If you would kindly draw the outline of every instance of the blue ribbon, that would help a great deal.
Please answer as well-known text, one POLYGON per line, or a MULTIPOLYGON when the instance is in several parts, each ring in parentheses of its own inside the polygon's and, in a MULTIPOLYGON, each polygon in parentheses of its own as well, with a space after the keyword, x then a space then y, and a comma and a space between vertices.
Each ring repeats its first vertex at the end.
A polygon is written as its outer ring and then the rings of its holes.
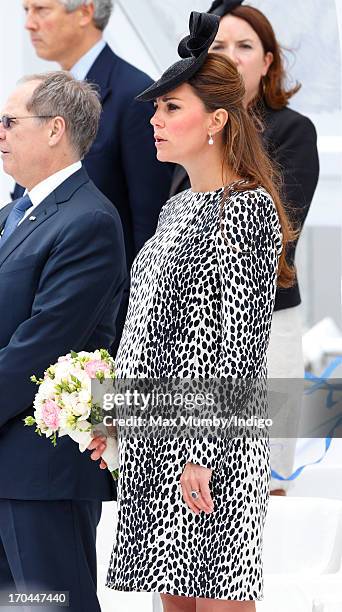
MULTIPOLYGON (((334 400, 333 395, 334 391, 340 390, 342 389, 342 385, 334 385, 328 382, 327 380, 332 374, 342 363, 342 357, 337 357, 328 366, 319 377, 307 372, 305 374, 305 380, 309 380, 313 382, 313 384, 310 388, 305 390, 304 394, 309 395, 320 389, 324 389, 328 391, 326 402, 326 406, 329 410, 339 402, 334 400)), ((315 461, 303 465, 298 468, 288 477, 281 476, 278 472, 272 469, 271 474, 272 478, 282 481, 292 481, 299 477, 299 476, 306 467, 320 463, 326 455, 329 449, 335 432, 342 424, 342 416, 338 417, 325 439, 325 449, 321 457, 315 461)))

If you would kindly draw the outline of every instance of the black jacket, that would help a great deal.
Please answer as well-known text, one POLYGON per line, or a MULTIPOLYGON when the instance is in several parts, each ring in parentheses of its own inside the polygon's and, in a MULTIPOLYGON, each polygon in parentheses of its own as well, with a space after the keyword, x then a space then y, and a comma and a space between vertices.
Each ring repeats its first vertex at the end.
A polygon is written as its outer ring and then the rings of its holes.
MULTIPOLYGON (((263 139, 265 146, 271 157, 277 161, 283 173, 284 189, 284 199, 288 206, 288 210, 297 227, 301 230, 303 226, 317 185, 319 173, 319 163, 317 147, 317 135, 314 125, 308 118, 289 108, 274 110, 263 105, 261 113, 264 126, 263 139)), ((297 280, 291 288, 285 289, 278 288, 276 293, 275 310, 280 310, 296 306, 301 302, 299 287, 297 280)), ((179 165, 175 171, 171 187, 171 196, 190 187, 189 179, 184 169, 179 165)), ((297 242, 288 249, 287 260, 293 264, 297 242)))

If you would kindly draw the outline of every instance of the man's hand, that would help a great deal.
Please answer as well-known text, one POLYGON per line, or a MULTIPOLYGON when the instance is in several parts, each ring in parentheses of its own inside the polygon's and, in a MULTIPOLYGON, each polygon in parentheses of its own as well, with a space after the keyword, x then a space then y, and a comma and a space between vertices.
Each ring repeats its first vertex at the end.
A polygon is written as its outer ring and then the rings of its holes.
POLYGON ((214 511, 214 506, 209 487, 209 483, 212 473, 211 469, 192 463, 187 463, 180 478, 180 483, 182 488, 183 498, 188 507, 196 514, 198 514, 202 511, 208 514, 214 511), (195 500, 191 494, 194 491, 199 495, 195 500))
POLYGON ((99 467, 102 469, 107 469, 107 465, 105 461, 101 457, 106 448, 107 444, 106 437, 104 436, 96 436, 90 443, 87 448, 93 451, 90 456, 91 459, 95 461, 99 460, 101 458, 101 461, 99 467))

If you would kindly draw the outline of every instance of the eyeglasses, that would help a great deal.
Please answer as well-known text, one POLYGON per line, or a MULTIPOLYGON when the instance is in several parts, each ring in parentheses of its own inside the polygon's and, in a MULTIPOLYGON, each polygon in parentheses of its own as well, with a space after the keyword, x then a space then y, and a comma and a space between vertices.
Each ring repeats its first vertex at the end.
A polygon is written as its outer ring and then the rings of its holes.
POLYGON ((12 117, 7 115, 3 115, 0 119, 0 123, 2 123, 3 127, 3 128, 7 130, 11 128, 13 123, 18 119, 35 118, 51 118, 54 116, 34 116, 16 117, 12 117))

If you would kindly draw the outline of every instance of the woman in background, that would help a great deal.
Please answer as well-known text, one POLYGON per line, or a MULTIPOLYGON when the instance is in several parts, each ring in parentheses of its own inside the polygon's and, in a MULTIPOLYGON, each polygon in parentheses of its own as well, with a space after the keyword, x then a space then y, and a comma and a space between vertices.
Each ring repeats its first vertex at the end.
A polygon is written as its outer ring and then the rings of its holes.
MULTIPOLYGON (((223 54, 231 59, 244 79, 246 90, 244 104, 250 113, 261 118, 264 128, 262 135, 264 144, 269 154, 278 164, 283 177, 282 195, 290 218, 300 234, 312 200, 318 180, 319 168, 316 132, 311 120, 288 107, 288 102, 299 89, 299 84, 289 90, 286 86, 286 76, 281 49, 270 23, 262 12, 252 6, 241 6, 243 0, 216 0, 208 11, 221 17, 219 29, 210 51, 223 54)), ((277 288, 268 355, 268 378, 274 378, 302 379, 304 375, 301 322, 300 292, 297 280, 291 288, 277 288)), ((271 468, 279 474, 289 476, 293 469, 296 440, 300 415, 300 399, 294 394, 282 409, 282 421, 280 425, 283 437, 271 440, 271 468)), ((189 180, 184 169, 177 166, 171 189, 171 196, 189 187, 189 180)), ((271 478, 271 490, 273 494, 284 494, 289 486, 287 482, 271 478)), ((294 265, 297 240, 287 249, 287 260, 290 266, 294 265)), ((289 394, 292 387, 289 382, 289 394)))

